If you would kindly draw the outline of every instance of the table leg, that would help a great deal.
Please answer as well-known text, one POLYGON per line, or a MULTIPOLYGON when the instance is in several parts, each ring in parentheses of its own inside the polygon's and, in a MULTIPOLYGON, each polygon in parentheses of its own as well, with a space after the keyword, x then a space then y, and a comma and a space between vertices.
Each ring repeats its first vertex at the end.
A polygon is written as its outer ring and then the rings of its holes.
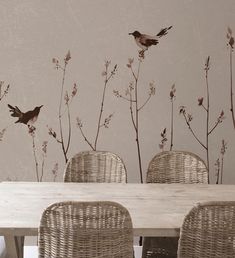
POLYGON ((23 258, 24 240, 24 236, 15 236, 7 235, 3 237, 5 238, 5 240, 7 256, 7 258, 23 258))

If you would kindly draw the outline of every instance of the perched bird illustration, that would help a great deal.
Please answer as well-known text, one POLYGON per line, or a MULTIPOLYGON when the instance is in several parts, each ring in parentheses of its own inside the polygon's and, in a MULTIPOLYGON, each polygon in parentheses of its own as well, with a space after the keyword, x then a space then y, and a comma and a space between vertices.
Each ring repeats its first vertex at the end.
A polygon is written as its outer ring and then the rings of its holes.
POLYGON ((165 36, 172 27, 172 26, 161 29, 160 32, 156 35, 152 36, 144 34, 142 34, 138 31, 134 31, 133 33, 129 33, 129 35, 133 35, 135 39, 137 45, 144 51, 146 51, 149 47, 153 45, 156 45, 160 42, 157 40, 163 36, 165 36))
POLYGON ((9 104, 8 103, 9 110, 10 108, 11 116, 14 117, 18 117, 18 120, 14 123, 22 123, 28 125, 29 128, 37 119, 40 111, 40 110, 43 105, 35 107, 34 110, 29 111, 25 112, 25 113, 20 110, 17 106, 14 107, 9 104))

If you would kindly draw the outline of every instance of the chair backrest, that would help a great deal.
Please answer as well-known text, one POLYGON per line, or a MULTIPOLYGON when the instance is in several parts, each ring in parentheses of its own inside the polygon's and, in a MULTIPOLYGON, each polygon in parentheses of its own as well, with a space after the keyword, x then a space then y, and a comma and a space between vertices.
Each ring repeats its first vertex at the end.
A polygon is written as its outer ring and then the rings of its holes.
POLYGON ((93 258, 97 257, 102 258, 133 258, 133 229, 130 215, 127 209, 118 203, 112 202, 101 201, 99 202, 62 202, 53 204, 44 211, 41 218, 39 230, 39 238, 38 242, 39 246, 39 258, 93 258))
POLYGON ((235 201, 231 202, 211 202, 199 204, 191 209, 191 211, 187 214, 185 218, 181 229, 178 250, 178 258, 200 258, 204 257, 213 258, 235 258, 235 201))
POLYGON ((109 183, 127 183, 127 176, 126 169, 124 163, 120 157, 113 153, 106 151, 85 151, 79 153, 74 156, 67 162, 64 175, 64 182, 86 182, 109 183))
POLYGON ((147 172, 146 182, 149 183, 204 183, 208 184, 208 171, 205 162, 199 157, 196 154, 185 151, 166 151, 159 153, 150 161, 149 166, 147 172))

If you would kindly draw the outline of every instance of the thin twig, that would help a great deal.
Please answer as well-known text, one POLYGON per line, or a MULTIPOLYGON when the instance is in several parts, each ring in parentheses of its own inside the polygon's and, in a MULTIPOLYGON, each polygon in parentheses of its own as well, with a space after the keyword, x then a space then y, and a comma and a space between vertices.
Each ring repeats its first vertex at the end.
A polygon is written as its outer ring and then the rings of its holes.
MULTIPOLYGON (((174 101, 176 97, 175 95, 176 91, 175 85, 174 83, 171 87, 171 90, 169 96, 170 96, 171 106, 171 136, 170 151, 172 151, 173 145, 173 138, 174 134, 173 136, 174 128, 174 101)), ((164 136, 166 135, 166 128, 165 128, 162 133, 161 135, 164 136)), ((163 137, 163 139, 165 138, 166 140, 166 137, 163 137)))
POLYGON ((66 156, 70 145, 71 137, 71 119, 70 114, 69 103, 67 103, 67 108, 68 122, 69 130, 68 134, 68 138, 66 150, 65 153, 66 151, 66 156))
POLYGON ((121 98, 129 102, 136 102, 136 100, 132 100, 125 97, 121 95, 120 94, 120 98, 121 98))
POLYGON ((111 114, 108 118, 107 117, 104 121, 104 123, 101 123, 103 113, 104 109, 104 104, 106 91, 108 84, 109 80, 113 77, 116 71, 117 67, 117 65, 115 65, 113 69, 108 76, 108 68, 111 62, 110 61, 106 61, 105 64, 105 70, 102 74, 104 77, 105 75, 104 85, 102 94, 101 105, 98 120, 97 124, 97 128, 94 143, 94 145, 88 140, 84 133, 82 129, 82 125, 78 120, 78 126, 82 135, 84 139, 88 144, 91 148, 92 150, 96 150, 97 149, 97 145, 100 132, 100 130, 103 126, 107 128, 109 123, 112 116, 111 114))
POLYGON ((103 90, 102 97, 101 106, 99 116, 97 127, 96 138, 95 136, 94 150, 96 150, 98 138, 100 130, 100 125, 103 111, 104 103, 105 93, 108 81, 107 74, 108 69, 106 65, 106 73, 105 82, 103 90))
POLYGON ((221 169, 220 176, 220 182, 222 185, 223 181, 223 173, 224 161, 224 157, 222 154, 221 161, 221 167, 220 171, 221 169))
POLYGON ((40 182, 39 178, 38 163, 37 157, 36 154, 36 147, 34 138, 34 136, 35 138, 34 133, 31 134, 33 145, 33 153, 35 162, 36 174, 37 182, 40 182))
POLYGON ((40 182, 42 182, 43 177, 44 173, 44 169, 45 161, 44 155, 43 158, 42 162, 41 171, 40 182))
POLYGON ((202 106, 207 113, 208 111, 208 110, 202 103, 201 107, 202 106))
POLYGON ((113 76, 116 70, 117 66, 116 64, 108 77, 108 63, 107 61, 105 68, 106 66, 105 71, 105 81, 102 95, 101 106, 99 116, 97 127, 97 130, 94 144, 94 148, 96 151, 98 139, 100 131, 101 126, 102 128, 101 121, 104 108, 104 104, 106 89, 109 81, 113 76))
POLYGON ((217 121, 213 127, 208 133, 208 136, 211 134, 218 125, 218 124, 222 122, 219 120, 217 120, 217 121))
POLYGON ((5 89, 3 94, 1 95, 0 93, 0 101, 7 95, 10 85, 8 84, 6 89, 5 89))
POLYGON ((187 124, 189 129, 193 135, 194 137, 202 147, 206 149, 207 148, 200 140, 196 135, 190 124, 187 119, 186 115, 183 113, 184 119, 185 117, 186 124, 187 124))
POLYGON ((95 150, 93 146, 89 140, 88 140, 83 131, 81 126, 78 125, 78 129, 79 128, 82 135, 85 141, 86 141, 93 151, 95 150))
MULTIPOLYGON (((193 119, 187 119, 186 115, 185 108, 183 105, 181 108, 180 113, 184 115, 184 117, 189 129, 193 135, 194 137, 198 142, 206 151, 206 161, 208 173, 208 183, 210 183, 210 179, 209 175, 210 169, 209 148, 209 137, 218 125, 220 123, 221 123, 224 117, 224 114, 223 109, 221 112, 214 126, 210 129, 209 130, 210 112, 210 104, 209 85, 208 74, 210 67, 210 56, 208 56, 206 60, 205 66, 204 70, 205 70, 206 93, 206 96, 207 102, 205 106, 203 104, 203 98, 199 98, 198 101, 198 105, 203 107, 203 108, 206 112, 206 129, 205 134, 206 138, 206 142, 204 145, 203 143, 196 135, 194 131, 191 127, 190 122, 193 119)), ((216 183, 220 182, 219 181, 219 168, 218 170, 216 183)))
POLYGON ((148 98, 146 100, 142 105, 142 106, 139 107, 138 110, 139 111, 147 104, 151 97, 151 94, 149 94, 148 98))
MULTIPOLYGON (((209 63, 209 58, 211 57, 208 57, 207 62, 207 66, 205 70, 206 72, 206 85, 207 101, 207 110, 206 127, 206 147, 207 163, 207 167, 208 171, 210 171, 209 168, 209 126, 210 110, 210 106, 209 89, 208 77, 209 63)), ((208 184, 209 182, 209 172, 208 174, 208 184)))
POLYGON ((232 119, 234 128, 235 130, 235 118, 234 111, 233 96, 233 70, 232 55, 233 50, 231 46, 230 49, 230 98, 231 106, 230 111, 231 109, 232 119))
POLYGON ((219 157, 216 161, 215 165, 216 167, 216 184, 219 184, 220 172, 220 161, 219 157))
MULTIPOLYGON (((137 69, 137 74, 135 78, 135 100, 136 98, 135 107, 135 112, 136 118, 135 116, 136 132, 136 141, 138 153, 138 157, 140 173, 140 179, 141 183, 143 183, 143 179, 142 166, 141 156, 139 140, 139 119, 138 102, 138 82, 140 69, 141 59, 139 59, 138 70, 137 69)), ((131 70, 133 71, 132 68, 131 70)))
POLYGON ((64 63, 63 74, 62 78, 61 91, 59 107, 59 120, 60 134, 62 149, 65 160, 65 162, 66 164, 68 160, 65 148, 63 134, 62 121, 61 117, 62 119, 61 113, 62 103, 64 88, 65 78, 67 62, 65 61, 64 63))
POLYGON ((132 89, 130 92, 130 100, 131 98, 130 104, 130 108, 129 106, 130 111, 131 119, 133 126, 135 130, 136 133, 137 129, 136 124, 134 118, 133 107, 132 102, 133 104, 132 97, 132 89))
MULTIPOLYGON (((136 82, 138 80, 137 76, 139 75, 135 75, 134 71, 133 70, 132 66, 131 64, 130 68, 133 76, 136 82)), ((139 62, 140 64, 140 59, 139 62)))
POLYGON ((58 167, 59 169, 58 164, 59 163, 55 163, 53 170, 52 168, 53 180, 55 183, 56 179, 58 172, 58 167))
MULTIPOLYGON (((65 114, 65 113, 69 112, 67 110, 67 108, 61 111, 61 116, 62 118, 65 114)), ((72 103, 74 98, 71 98, 67 104, 66 103, 66 107, 67 105, 71 106, 72 103)))
POLYGON ((60 64, 59 60, 55 58, 52 59, 52 61, 55 65, 55 67, 58 71, 58 69, 62 70, 62 76, 61 87, 59 103, 58 115, 59 125, 59 137, 60 139, 57 138, 57 134, 56 133, 52 128, 48 128, 49 130, 49 135, 50 135, 54 138, 55 138, 58 143, 61 144, 63 154, 65 161, 66 164, 68 160, 67 154, 70 146, 71 138, 71 123, 70 110, 69 106, 72 102, 73 98, 76 94, 77 90, 77 86, 75 82, 74 85, 71 95, 71 100, 70 98, 67 91, 66 92, 65 97, 64 94, 64 90, 66 74, 66 70, 68 63, 71 58, 70 51, 68 51, 64 59, 63 68, 60 64), (68 107, 66 108, 68 119, 68 133, 67 140, 64 138, 62 118, 65 112, 65 109, 63 110, 62 111, 63 95, 65 100, 65 105, 68 107))
POLYGON ((173 147, 173 121, 174 109, 174 104, 173 103, 174 101, 172 97, 171 102, 171 136, 170 151, 171 151, 173 147))
POLYGON ((221 170, 220 168, 221 172, 221 177, 220 179, 222 185, 223 182, 223 177, 224 163, 224 156, 226 152, 227 147, 227 143, 223 140, 222 141, 222 145, 220 153, 221 153, 221 170))

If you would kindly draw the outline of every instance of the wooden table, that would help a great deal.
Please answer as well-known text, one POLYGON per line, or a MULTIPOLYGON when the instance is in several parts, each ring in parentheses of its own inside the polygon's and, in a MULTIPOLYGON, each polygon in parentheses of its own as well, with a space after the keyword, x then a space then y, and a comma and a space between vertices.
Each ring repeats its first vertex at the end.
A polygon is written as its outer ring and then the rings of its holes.
POLYGON ((22 242, 23 236, 36 236, 42 211, 49 205, 55 202, 67 200, 90 201, 106 200, 119 202, 128 209, 132 218, 134 231, 134 236, 178 236, 184 217, 194 204, 199 202, 216 200, 214 201, 235 201, 235 185, 209 185, 163 184, 114 184, 72 183, 55 183, 13 182, 5 182, 0 184, 0 235, 4 235, 7 247, 8 258, 22 257, 22 242))

